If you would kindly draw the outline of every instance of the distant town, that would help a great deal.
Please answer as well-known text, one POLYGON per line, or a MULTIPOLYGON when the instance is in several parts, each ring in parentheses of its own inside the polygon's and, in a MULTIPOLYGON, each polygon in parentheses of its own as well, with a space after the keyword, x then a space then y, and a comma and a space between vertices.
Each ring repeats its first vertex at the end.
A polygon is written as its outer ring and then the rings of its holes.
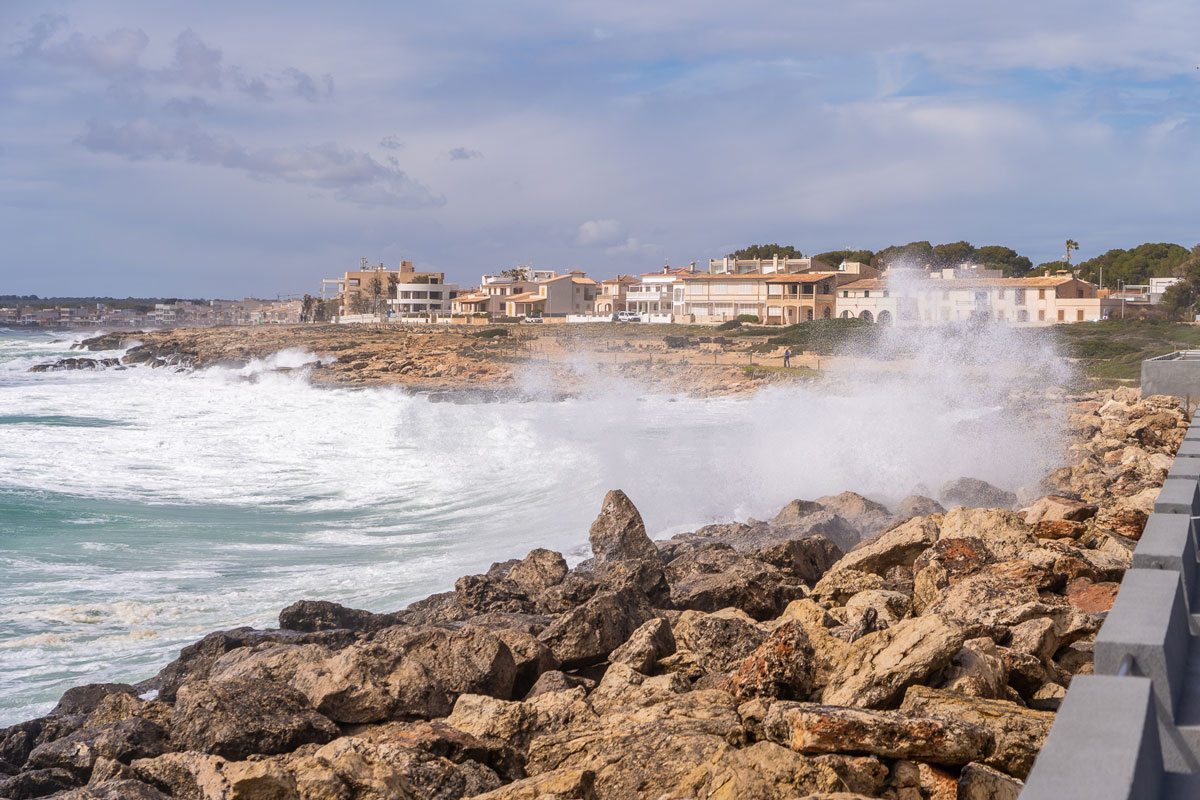
POLYGON ((1130 314, 1141 315, 1159 304, 1170 287, 1184 279, 1173 277, 1148 277, 1146 283, 1107 288, 1079 277, 1066 260, 1060 268, 1037 276, 1006 277, 1004 270, 966 260, 957 266, 872 266, 864 261, 844 259, 836 262, 775 253, 770 258, 711 258, 706 268, 669 266, 636 275, 621 275, 597 281, 578 268, 564 271, 518 266, 482 276, 477 285, 466 287, 447 282, 444 272, 417 271, 411 261, 402 261, 394 268, 361 260, 358 267, 322 281, 319 291, 290 299, 178 300, 124 308, 100 302, 77 306, 28 304, 0 307, 0 325, 128 329, 156 327, 238 326, 311 323, 356 324, 448 324, 633 322, 717 325, 734 321, 782 327, 820 319, 855 319, 884 326, 981 320, 1028 326, 1097 321, 1130 314))

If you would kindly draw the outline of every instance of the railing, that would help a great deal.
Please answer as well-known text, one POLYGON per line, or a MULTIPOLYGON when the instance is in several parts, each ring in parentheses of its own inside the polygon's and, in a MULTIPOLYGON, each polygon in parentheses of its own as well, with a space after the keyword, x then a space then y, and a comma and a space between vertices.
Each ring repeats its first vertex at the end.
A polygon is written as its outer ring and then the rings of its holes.
POLYGON ((1094 674, 1075 676, 1021 796, 1022 800, 1179 798, 1200 796, 1200 613, 1198 603, 1197 518, 1200 513, 1200 422, 1194 418, 1167 476, 1121 584, 1117 598, 1095 640, 1094 674))

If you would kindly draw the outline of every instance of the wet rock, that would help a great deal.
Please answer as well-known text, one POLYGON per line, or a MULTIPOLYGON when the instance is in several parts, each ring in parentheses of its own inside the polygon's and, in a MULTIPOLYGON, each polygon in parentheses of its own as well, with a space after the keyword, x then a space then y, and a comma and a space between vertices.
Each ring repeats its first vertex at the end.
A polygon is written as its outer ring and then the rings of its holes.
POLYGON ((635 630, 654 616, 653 610, 639 597, 633 594, 605 592, 597 595, 583 605, 564 615, 539 635, 539 639, 551 649, 564 667, 569 669, 601 662, 607 659, 610 653, 626 641, 635 630))
POLYGON ((43 797, 73 788, 82 782, 73 772, 60 768, 27 770, 9 778, 0 778, 0 796, 9 800, 26 800, 43 797))
POLYGON ((990 508, 1011 509, 1016 503, 1016 495, 981 480, 964 477, 946 483, 941 488, 938 499, 944 506, 965 506, 969 508, 990 508))
POLYGON ((744 556, 727 547, 708 545, 683 554, 667 565, 667 577, 671 587, 670 601, 674 608, 713 612, 728 607, 738 607, 757 620, 774 618, 786 604, 804 593, 804 587, 787 583, 780 570, 756 559, 744 556))
POLYGON ((721 687, 735 698, 739 704, 756 698, 807 699, 814 689, 816 674, 815 652, 804 626, 796 620, 788 620, 779 626, 748 656, 736 667, 721 687))
POLYGON ((833 496, 824 496, 817 499, 816 503, 850 523, 860 533, 860 538, 873 536, 890 525, 894 520, 888 509, 881 504, 854 492, 847 491, 833 496))
POLYGON ((822 702, 829 704, 878 708, 896 705, 908 687, 924 680, 947 666, 963 645, 965 637, 961 628, 935 613, 924 616, 900 621, 888 629, 869 634, 851 645, 846 654, 846 661, 833 673, 822 695, 822 702))
POLYGON ((79 714, 89 714, 108 696, 114 694, 124 694, 132 696, 138 696, 139 692, 136 688, 127 684, 107 683, 91 684, 71 688, 66 691, 54 709, 50 712, 50 716, 57 716, 79 714))
POLYGON ((653 618, 636 629, 626 641, 612 652, 609 657, 609 662, 624 664, 641 673, 650 674, 659 660, 676 652, 677 643, 670 624, 663 618, 653 618))
POLYGON ((58 740, 78 730, 85 723, 85 718, 82 714, 45 717, 19 723, 8 728, 0 730, 0 761, 12 766, 14 772, 25 764, 31 752, 40 745, 58 740))
POLYGON ((1017 800, 1019 793, 1024 786, 1023 782, 993 768, 979 763, 971 763, 963 767, 960 773, 957 789, 958 800, 1017 800))
POLYGON ((565 769, 548 772, 511 783, 486 793, 474 796, 473 800, 598 800, 595 790, 595 774, 592 770, 565 769))
POLYGON ((343 629, 359 632, 369 632, 398 624, 399 620, 395 614, 377 614, 363 610, 349 608, 330 601, 302 600, 292 604, 280 612, 279 623, 281 629, 305 632, 312 632, 343 629))
POLYGON ((675 636, 679 646, 693 653, 701 667, 709 673, 722 673, 732 671, 763 642, 767 634, 750 616, 738 609, 730 608, 707 614, 693 611, 684 612, 675 628, 675 636))
POLYGON ((925 518, 914 518, 888 529, 872 539, 867 540, 841 558, 831 569, 835 571, 849 569, 882 575, 895 566, 911 567, 919 554, 938 540, 939 528, 935 521, 925 518))
POLYGON ((594 576, 604 586, 605 590, 611 592, 640 594, 651 604, 657 607, 669 604, 670 588, 663 565, 657 561, 639 560, 620 560, 601 563, 595 567, 594 576))
POLYGON ((120 367, 121 362, 115 358, 96 359, 88 358, 68 357, 53 362, 35 365, 29 368, 29 372, 38 373, 56 371, 85 370, 93 370, 116 367, 120 367))
POLYGON ((979 761, 1022 779, 1026 777, 1049 731, 1054 718, 1054 713, 1025 708, 1009 701, 966 697, 941 690, 915 685, 907 691, 901 707, 902 712, 946 719, 954 719, 986 729, 994 743, 986 754, 972 760, 979 761))
POLYGON ((612 489, 605 496, 601 511, 589 530, 589 539, 597 564, 619 560, 658 560, 658 550, 646 534, 645 526, 640 514, 624 492, 612 489))
POLYGON ((764 722, 763 730, 769 739, 800 753, 857 753, 889 758, 916 759, 938 764, 959 765, 978 760, 993 747, 992 737, 982 726, 954 719, 887 711, 876 711, 820 704, 781 701, 773 703, 764 722))
POLYGON ((141 781, 134 779, 125 778, 102 782, 66 792, 55 796, 59 800, 170 800, 167 796, 154 787, 141 781))

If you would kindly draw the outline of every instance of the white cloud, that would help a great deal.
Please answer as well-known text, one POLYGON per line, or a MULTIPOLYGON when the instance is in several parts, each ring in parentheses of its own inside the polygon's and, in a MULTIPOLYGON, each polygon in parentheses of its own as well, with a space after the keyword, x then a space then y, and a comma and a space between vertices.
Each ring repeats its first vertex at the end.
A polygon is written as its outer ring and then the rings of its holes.
POLYGON ((623 229, 619 221, 614 219, 598 219, 583 222, 579 225, 576 240, 581 245, 590 247, 594 246, 609 247, 621 242, 624 237, 623 229))

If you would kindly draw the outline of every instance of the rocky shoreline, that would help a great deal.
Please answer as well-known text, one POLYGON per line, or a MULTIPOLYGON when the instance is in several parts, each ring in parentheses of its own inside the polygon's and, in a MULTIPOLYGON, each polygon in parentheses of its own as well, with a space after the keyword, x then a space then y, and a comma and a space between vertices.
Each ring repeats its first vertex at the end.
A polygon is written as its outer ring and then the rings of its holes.
POLYGON ((381 614, 305 599, 281 611, 278 630, 237 629, 209 634, 142 685, 93 684, 68 691, 50 715, 0 730, 0 798, 312 800, 598 798, 965 798, 1016 798, 1073 676, 1092 671, 1092 644, 1189 420, 1177 400, 1121 389, 1078 398, 1071 414, 1069 464, 1045 477, 1041 496, 1017 511, 1015 496, 969 478, 943 487, 937 499, 914 496, 890 509, 854 493, 792 502, 771 520, 712 525, 662 541, 650 541, 637 510, 622 492, 610 491, 588 535, 595 557, 571 570, 560 553, 537 549, 394 613, 381 614))
POLYGON ((548 329, 532 331, 515 326, 485 328, 457 326, 424 330, 354 325, 294 325, 276 326, 173 329, 108 333, 81 341, 76 349, 95 352, 129 349, 120 359, 72 357, 33 366, 30 371, 41 372, 140 366, 188 371, 213 367, 242 368, 257 359, 268 359, 283 351, 300 349, 312 356, 304 366, 309 381, 316 385, 340 387, 392 386, 419 393, 449 392, 483 398, 529 395, 527 378, 541 390, 559 398, 582 391, 589 377, 579 369, 583 362, 592 378, 615 375, 648 391, 682 393, 703 397, 750 393, 769 383, 797 379, 801 374, 744 369, 748 360, 725 352, 720 363, 707 351, 670 346, 657 331, 631 327, 605 332, 548 329))

